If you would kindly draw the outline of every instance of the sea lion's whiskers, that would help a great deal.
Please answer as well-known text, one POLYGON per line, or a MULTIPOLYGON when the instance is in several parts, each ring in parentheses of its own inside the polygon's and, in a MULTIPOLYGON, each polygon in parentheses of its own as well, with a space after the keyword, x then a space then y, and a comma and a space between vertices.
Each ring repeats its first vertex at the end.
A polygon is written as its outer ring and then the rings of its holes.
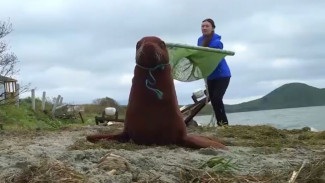
POLYGON ((160 62, 163 60, 161 60, 162 56, 161 53, 156 51, 155 54, 156 59, 160 62))

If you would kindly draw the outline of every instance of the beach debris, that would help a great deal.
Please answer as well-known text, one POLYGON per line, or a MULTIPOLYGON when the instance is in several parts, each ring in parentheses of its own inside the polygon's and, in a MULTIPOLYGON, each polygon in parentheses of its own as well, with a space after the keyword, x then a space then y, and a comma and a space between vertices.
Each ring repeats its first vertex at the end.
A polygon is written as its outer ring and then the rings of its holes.
POLYGON ((130 165, 127 159, 118 155, 110 153, 101 158, 98 165, 96 167, 108 172, 106 173, 109 175, 114 175, 130 170, 130 165))
POLYGON ((102 124, 104 126, 108 126, 114 123, 111 122, 124 122, 124 119, 119 119, 119 111, 114 107, 107 107, 103 112, 102 110, 101 116, 95 116, 95 121, 96 125, 98 125, 102 124))
POLYGON ((86 180, 84 176, 80 173, 72 169, 70 166, 63 162, 56 160, 54 160, 46 159, 42 161, 37 165, 31 165, 24 167, 22 172, 18 173, 16 173, 12 176, 10 177, 6 177, 4 181, 9 183, 14 182, 19 182, 38 183, 42 182, 65 183, 82 183, 86 180))
POLYGON ((307 161, 305 160, 304 160, 301 166, 298 171, 293 171, 291 178, 289 179, 288 183, 295 183, 296 180, 299 174, 305 165, 307 161))

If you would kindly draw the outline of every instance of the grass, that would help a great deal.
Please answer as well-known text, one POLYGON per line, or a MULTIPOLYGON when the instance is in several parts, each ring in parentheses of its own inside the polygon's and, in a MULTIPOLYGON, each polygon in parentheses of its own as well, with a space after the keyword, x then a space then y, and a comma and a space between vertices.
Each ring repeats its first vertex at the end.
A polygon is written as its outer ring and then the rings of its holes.
POLYGON ((67 149, 72 150, 78 150, 97 149, 122 149, 132 151, 149 148, 152 148, 148 146, 146 146, 138 145, 134 143, 128 142, 130 143, 121 143, 114 141, 103 141, 96 143, 90 143, 84 140, 78 140, 67 149))
MULTIPOLYGON (((103 140, 98 142, 99 143, 91 143, 87 141, 83 140, 78 140, 68 148, 71 150, 76 150, 97 149, 122 149, 126 150, 133 151, 155 147, 155 145, 150 146, 142 145, 135 144, 135 143, 131 141, 126 143, 121 143, 117 141, 107 141, 103 140)), ((97 131, 98 134, 114 134, 122 132, 124 125, 123 123, 117 123, 107 128, 98 128, 97 131)), ((175 145, 166 145, 168 146, 164 146, 169 149, 174 149, 179 147, 175 145)))
MULTIPOLYGON (((279 153, 284 148, 293 148, 297 147, 314 148, 322 148, 325 144, 325 131, 319 132, 313 132, 305 129, 287 130, 283 130, 268 126, 231 126, 224 128, 199 127, 195 128, 188 128, 189 133, 199 134, 213 137, 221 141, 228 146, 235 146, 254 147, 252 154, 253 153, 263 154, 265 155, 279 153)), ((99 149, 97 148, 110 149, 115 149, 136 150, 148 148, 148 146, 143 146, 135 144, 131 142, 125 143, 121 143, 114 141, 104 141, 94 144, 81 140, 76 142, 69 147, 72 150, 99 149)), ((113 134, 121 132, 123 129, 123 122, 118 125, 113 125, 109 128, 99 128, 97 133, 108 134, 113 134)), ((178 146, 172 145, 166 147, 170 149, 174 149, 178 146)))
MULTIPOLYGON (((291 169, 281 170, 265 170, 262 174, 256 175, 241 175, 235 174, 230 171, 205 171, 201 171, 194 169, 181 169, 179 177, 181 183, 232 183, 236 182, 245 183, 279 183, 284 182, 282 183, 287 183, 291 176, 294 169, 298 169, 300 167, 292 167, 291 169)), ((325 158, 321 159, 316 159, 308 163, 307 164, 298 175, 296 182, 311 183, 323 183, 324 181, 323 177, 325 170, 325 158)), ((220 164, 220 158, 216 158, 212 161, 218 162, 215 164, 220 164)), ((220 165, 225 167, 225 164, 220 165)))
POLYGON ((231 146, 261 147, 269 148, 269 150, 274 151, 278 149, 289 147, 295 147, 300 146, 309 147, 313 146, 318 147, 325 145, 325 131, 319 132, 314 132, 307 129, 285 130, 277 129, 273 127, 265 125, 257 126, 237 125, 232 126, 224 127, 221 128, 219 127, 206 127, 190 128, 189 131, 191 133, 196 133, 209 135, 214 137, 217 139, 221 139, 226 145, 231 146))
MULTIPOLYGON (((232 146, 237 146, 256 147, 252 150, 256 153, 265 155, 279 153, 284 148, 295 147, 316 148, 323 148, 325 139, 324 136, 324 132, 312 132, 307 129, 289 130, 282 130, 267 126, 230 126, 225 128, 212 128, 202 127, 189 129, 189 133, 204 134, 209 136, 211 135, 226 142, 230 141, 232 146)), ((209 159, 200 166, 196 168, 180 167, 179 178, 179 182, 205 183, 209 182, 222 183, 231 183, 235 182, 250 183, 254 182, 269 183, 288 182, 291 176, 293 171, 300 167, 296 165, 292 165, 286 169, 272 170, 266 169, 257 174, 247 175, 242 175, 238 174, 243 167, 230 159, 218 157, 214 157, 209 159)), ((308 162, 297 178, 297 182, 318 183, 323 183, 321 178, 324 174, 325 168, 325 159, 320 159, 319 158, 308 162)), ((134 151, 149 148, 148 146, 143 146, 132 143, 120 143, 112 141, 107 141, 93 144, 83 141, 78 141, 70 147, 70 151, 76 149, 81 150, 98 148, 111 149, 124 149, 134 151)), ((98 129, 100 133, 113 133, 121 130, 124 125, 117 125, 117 127, 106 130, 102 129, 98 129)), ((164 182, 156 178, 154 182, 164 182)), ((166 148, 174 148, 168 146, 166 148)))
MULTIPOLYGON (((189 133, 196 133, 214 136, 215 138, 219 139, 229 146, 234 146, 255 147, 252 153, 265 154, 265 155, 279 153, 283 148, 298 147, 321 149, 323 149, 325 144, 325 131, 319 132, 313 132, 307 128, 291 130, 284 130, 278 129, 268 126, 241 126, 230 126, 221 128, 203 127, 189 129, 189 133)), ((258 175, 240 175, 232 173, 232 167, 237 168, 237 167, 222 158, 215 157, 205 162, 204 166, 208 166, 210 162, 210 168, 205 172, 182 170, 181 182, 198 182, 203 183, 207 182, 224 183, 240 182, 245 183, 257 182, 264 183, 269 183, 288 182, 293 170, 300 168, 298 167, 292 167, 285 170, 266 170, 258 175), (217 165, 219 172, 212 168, 217 165)), ((296 182, 317 183, 322 183, 325 181, 320 177, 324 176, 325 168, 325 158, 322 159, 316 158, 304 167, 298 176, 296 182)))
MULTIPOLYGON (((283 130, 268 126, 252 126, 236 125, 221 128, 205 127, 189 128, 188 132, 212 137, 218 139, 228 146, 234 146, 255 147, 252 151, 259 154, 274 154, 282 151, 283 148, 298 147, 323 149, 325 145, 325 131, 319 132, 313 132, 307 128, 292 130, 283 130)), ((28 138, 33 138, 33 136, 42 134, 43 131, 52 130, 78 130, 78 127, 95 124, 94 117, 99 115, 95 109, 88 110, 94 112, 86 112, 82 114, 86 123, 82 123, 79 119, 72 120, 52 119, 50 115, 38 110, 32 111, 28 100, 22 102, 18 109, 14 106, 0 106, 0 123, 4 123, 4 131, 0 132, 6 134, 3 136, 22 136, 28 138)), ((247 183, 254 182, 268 183, 277 182, 288 182, 293 170, 299 167, 292 167, 286 170, 267 170, 257 175, 239 175, 232 171, 242 167, 234 163, 229 159, 215 157, 207 160, 202 166, 191 169, 182 168, 179 173, 179 182, 199 182, 203 183, 208 182, 222 182, 226 183, 239 182, 247 183)), ((38 166, 26 166, 21 173, 11 177, 6 178, 6 182, 45 182, 49 180, 60 182, 85 182, 85 178, 81 175, 73 171, 67 166, 60 162, 44 160, 38 166)), ((69 147, 69 150, 108 149, 123 149, 133 151, 154 147, 138 145, 131 142, 127 143, 121 143, 113 141, 103 141, 95 144, 89 143, 84 139, 77 141, 69 147)), ((297 177, 297 182, 317 183, 323 181, 319 178, 324 174, 325 168, 325 159, 314 159, 314 161, 308 162, 297 177)), ((108 133, 112 134, 120 132, 124 128, 122 123, 119 125, 114 125, 108 128, 98 128, 98 133, 108 133)), ((176 145, 164 146, 169 149, 179 148, 176 145)), ((158 182, 160 178, 154 177, 151 182, 158 182)), ((37 101, 36 106, 41 105, 37 101)), ((47 109, 50 111, 50 104, 47 109)))
POLYGON ((0 118, 1 120, 4 125, 4 129, 9 130, 25 130, 44 129, 51 129, 59 127, 61 125, 61 121, 49 119, 51 118, 46 114, 40 111, 34 111, 28 108, 26 104, 22 104, 18 109, 17 107, 12 105, 6 106, 1 106, 0 111, 0 118))
POLYGON ((324 176, 325 168, 325 158, 318 160, 314 160, 314 161, 309 163, 304 167, 299 175, 298 174, 297 182, 314 183, 324 183, 324 178, 322 181, 322 176, 324 176))
MULTIPOLYGON (((265 154, 279 151, 281 148, 303 146, 314 146, 316 147, 325 145, 325 131, 319 132, 313 132, 308 128, 292 130, 282 130, 269 126, 264 125, 262 126, 252 126, 237 125, 220 128, 212 127, 205 127, 189 128, 187 132, 211 136, 220 140, 229 146, 237 146, 258 147, 262 152, 264 148, 265 154)), ((83 113, 84 123, 82 123, 78 114, 75 119, 53 119, 49 113, 45 113, 40 110, 41 102, 38 98, 36 101, 36 109, 34 112, 31 108, 31 99, 29 98, 21 100, 19 109, 13 105, 0 106, 0 123, 2 123, 4 130, 8 130, 12 131, 16 130, 21 131, 28 130, 26 131, 41 130, 59 130, 64 128, 68 128, 87 125, 94 125, 95 123, 94 117, 100 115, 102 109, 100 106, 92 105, 87 105, 83 113)), ((105 128, 99 130, 99 133, 116 133, 124 128, 120 126, 119 129, 109 128, 105 128)), ((46 111, 51 111, 51 104, 47 103, 46 106, 46 111)), ((80 146, 85 146, 87 145, 79 143, 80 146)), ((120 116, 125 115, 122 112, 120 116)), ((133 146, 130 143, 129 146, 133 146)))
POLYGON ((71 169, 65 164, 57 160, 51 161, 45 159, 38 164, 40 165, 34 166, 24 166, 22 172, 14 174, 14 175, 6 177, 3 183, 38 183, 42 182, 51 183, 81 183, 85 182, 85 177, 81 174, 76 172, 71 169))
POLYGON ((35 104, 35 111, 32 110, 31 105, 31 98, 27 98, 20 101, 20 106, 18 107, 14 105, 0 105, 0 122, 2 125, 4 130, 14 131, 16 130, 20 131, 29 130, 58 130, 66 126, 81 126, 89 124, 95 124, 94 119, 95 113, 83 113, 83 116, 85 123, 82 123, 79 114, 75 115, 75 118, 66 119, 56 118, 52 118, 50 111, 52 110, 52 104, 46 103, 44 112, 41 109, 41 100, 36 99, 35 104))
POLYGON ((221 157, 212 157, 198 168, 202 169, 207 167, 211 169, 209 170, 216 173, 222 173, 231 172, 234 170, 240 170, 239 165, 232 162, 232 159, 228 159, 221 157))

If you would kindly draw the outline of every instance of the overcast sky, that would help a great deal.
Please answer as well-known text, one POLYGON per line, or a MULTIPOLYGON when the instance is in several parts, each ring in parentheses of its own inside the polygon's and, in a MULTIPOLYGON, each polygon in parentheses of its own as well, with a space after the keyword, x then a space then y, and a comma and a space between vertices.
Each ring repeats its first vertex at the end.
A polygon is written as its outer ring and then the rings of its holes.
MULTIPOLYGON (((46 91, 48 97, 55 97, 59 94, 64 97, 64 102, 72 104, 91 103, 95 98, 110 97, 115 99, 121 104, 127 104, 135 62, 135 46, 137 41, 145 36, 158 36, 166 42, 196 45, 197 40, 201 33, 200 27, 203 19, 208 18, 214 19, 216 26, 215 32, 221 35, 225 50, 235 51, 235 56, 225 57, 232 73, 230 84, 224 98, 225 104, 234 104, 258 98, 267 94, 276 88, 286 83, 293 82, 302 82, 320 88, 325 88, 325 1, 321 0, 269 0, 257 1, 229 0, 225 1, 213 0, 94 0, 0 0, 0 22, 9 20, 13 25, 13 32, 4 40, 10 45, 10 50, 16 54, 20 62, 17 66, 21 70, 16 77, 21 84, 31 83, 31 88, 36 88, 36 96, 41 98, 42 92, 46 91)), ((175 82, 177 95, 180 104, 192 103, 191 95, 193 91, 204 87, 204 80, 189 83, 175 82)), ((24 96, 31 95, 25 92, 24 96)))

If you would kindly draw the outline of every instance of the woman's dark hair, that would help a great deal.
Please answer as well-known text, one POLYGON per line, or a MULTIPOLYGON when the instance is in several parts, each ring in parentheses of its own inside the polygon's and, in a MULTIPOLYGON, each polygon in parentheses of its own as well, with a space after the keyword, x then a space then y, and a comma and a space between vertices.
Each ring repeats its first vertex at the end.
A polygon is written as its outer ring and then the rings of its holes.
MULTIPOLYGON (((212 38, 214 34, 214 31, 212 31, 211 34, 206 37, 203 42, 202 46, 204 47, 208 47, 212 38)), ((206 19, 202 21, 202 23, 204 22, 208 22, 213 26, 211 27, 215 28, 215 24, 213 20, 209 18, 206 19)))
POLYGON ((208 22, 213 26, 211 27, 215 28, 215 24, 213 20, 209 18, 206 19, 201 22, 208 22))

